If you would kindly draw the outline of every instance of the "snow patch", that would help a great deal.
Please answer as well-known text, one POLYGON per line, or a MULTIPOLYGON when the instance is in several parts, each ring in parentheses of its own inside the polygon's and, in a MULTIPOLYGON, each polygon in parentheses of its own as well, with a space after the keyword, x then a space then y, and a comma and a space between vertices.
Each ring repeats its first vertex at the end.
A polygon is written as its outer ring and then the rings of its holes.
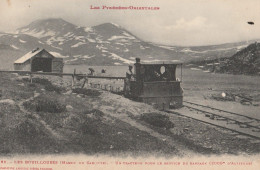
POLYGON ((79 58, 85 59, 89 59, 94 57, 96 55, 88 56, 89 55, 85 55, 79 58))
POLYGON ((101 49, 102 53, 107 53, 109 51, 105 50, 102 49, 102 51, 101 49))
POLYGON ((128 60, 121 57, 113 53, 109 53, 112 55, 109 57, 112 57, 112 59, 117 60, 119 60, 127 64, 133 64, 134 62, 135 61, 128 60))
POLYGON ((96 45, 96 49, 97 48, 100 50, 107 50, 107 48, 102 45, 96 45))
POLYGON ((86 33, 93 32, 93 28, 89 27, 86 27, 84 30, 86 33))
POLYGON ((77 61, 79 59, 77 58, 69 60, 67 60, 66 63, 69 62, 73 61, 77 61))
POLYGON ((140 44, 140 49, 144 49, 142 50, 146 49, 149 49, 151 47, 145 47, 141 45, 140 44))
POLYGON ((127 39, 137 39, 135 37, 124 31, 122 34, 126 36, 127 37, 129 38, 127 39))
POLYGON ((72 32, 68 32, 68 33, 63 36, 65 37, 70 37, 74 35, 72 32))
POLYGON ((22 43, 26 43, 26 41, 20 39, 18 40, 22 43))
POLYGON ((126 38, 125 36, 112 36, 112 37, 107 40, 109 41, 113 41, 114 40, 126 38))
POLYGON ((162 45, 157 46, 159 47, 170 50, 175 50, 175 47, 162 45))
POLYGON ((148 63, 162 63, 167 62, 165 63, 174 62, 172 63, 180 62, 180 60, 161 60, 156 59, 152 60, 143 60, 143 62, 148 63))
POLYGON ((55 52, 51 52, 49 53, 58 58, 69 58, 69 56, 64 56, 59 53, 55 52))
POLYGON ((77 36, 76 35, 75 40, 82 40, 83 38, 83 41, 85 37, 83 36, 77 36))
POLYGON ((63 50, 62 48, 51 45, 50 46, 56 49, 63 50))
POLYGON ((29 31, 29 28, 25 28, 21 30, 22 33, 25 32, 29 31))
POLYGON ((119 25, 115 23, 110 23, 113 25, 119 28, 121 27, 119 25))
POLYGON ((132 36, 126 33, 124 33, 128 36, 113 36, 107 40, 109 41, 118 40, 122 42, 127 42, 127 38, 128 40, 132 40, 136 38, 132 36))
POLYGON ((96 40, 89 38, 87 38, 88 41, 92 43, 96 43, 96 40))
POLYGON ((189 48, 185 48, 181 50, 181 52, 188 53, 205 53, 209 52, 222 51, 232 50, 236 49, 237 50, 247 46, 245 45, 236 47, 224 48, 219 48, 208 50, 196 51, 192 50, 189 48))
POLYGON ((192 70, 196 70, 197 71, 202 70, 198 68, 189 68, 192 70))
POLYGON ((50 36, 54 36, 55 34, 55 32, 53 31, 47 30, 49 31, 43 31, 45 30, 38 31, 35 29, 31 31, 24 31, 24 33, 27 32, 25 33, 34 37, 41 38, 50 36))
POLYGON ((54 43, 55 39, 56 38, 52 37, 50 38, 45 42, 49 45, 51 45, 53 41, 54 43))
POLYGON ((74 48, 77 47, 78 47, 87 43, 79 42, 78 43, 70 47, 74 48))
POLYGON ((115 44, 124 46, 124 44, 120 43, 116 42, 118 43, 115 43, 115 44))
POLYGON ((76 55, 72 57, 74 57, 74 58, 87 59, 93 58, 95 55, 90 56, 88 55, 83 55, 85 56, 80 55, 76 55))
POLYGON ((10 46, 15 49, 19 49, 19 48, 13 45, 10 46))

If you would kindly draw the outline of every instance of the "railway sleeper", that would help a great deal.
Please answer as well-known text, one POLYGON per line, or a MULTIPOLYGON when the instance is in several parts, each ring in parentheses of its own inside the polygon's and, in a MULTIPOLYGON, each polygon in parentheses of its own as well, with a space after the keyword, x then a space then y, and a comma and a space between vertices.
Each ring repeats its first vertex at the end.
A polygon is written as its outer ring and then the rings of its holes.
POLYGON ((239 124, 239 127, 242 128, 248 128, 248 125, 244 124, 239 124))
POLYGON ((221 121, 227 121, 227 118, 219 117, 218 116, 216 120, 221 121))
POLYGON ((227 123, 228 124, 237 124, 237 122, 232 120, 228 120, 227 123))
POLYGON ((260 129, 252 129, 252 132, 260 132, 260 129))

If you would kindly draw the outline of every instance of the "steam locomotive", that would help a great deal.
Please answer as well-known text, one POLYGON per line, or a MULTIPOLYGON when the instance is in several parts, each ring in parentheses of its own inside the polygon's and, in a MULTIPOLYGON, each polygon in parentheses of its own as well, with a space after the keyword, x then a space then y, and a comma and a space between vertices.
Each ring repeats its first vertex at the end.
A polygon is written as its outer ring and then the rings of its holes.
POLYGON ((183 91, 181 87, 182 77, 182 63, 180 62, 166 61, 168 62, 153 62, 141 63, 140 58, 136 58, 136 62, 134 65, 134 71, 131 79, 128 74, 125 80, 124 91, 126 96, 139 101, 152 105, 156 108, 160 110, 165 110, 173 108, 178 108, 182 106, 183 100, 183 91), (179 64, 181 67, 181 81, 176 76, 176 69, 179 64))

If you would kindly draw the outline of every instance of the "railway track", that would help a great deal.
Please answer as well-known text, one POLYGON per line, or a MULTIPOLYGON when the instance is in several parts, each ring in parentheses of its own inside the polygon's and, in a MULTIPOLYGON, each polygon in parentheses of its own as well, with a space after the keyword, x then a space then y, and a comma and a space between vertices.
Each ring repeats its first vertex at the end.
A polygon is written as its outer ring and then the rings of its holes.
POLYGON ((252 138, 259 139, 260 139, 260 119, 237 113, 227 111, 220 109, 191 102, 185 101, 183 101, 183 103, 184 109, 178 110, 176 113, 176 110, 168 110, 167 112, 176 114, 185 117, 189 118, 218 127, 237 133, 239 135, 247 136, 252 138))

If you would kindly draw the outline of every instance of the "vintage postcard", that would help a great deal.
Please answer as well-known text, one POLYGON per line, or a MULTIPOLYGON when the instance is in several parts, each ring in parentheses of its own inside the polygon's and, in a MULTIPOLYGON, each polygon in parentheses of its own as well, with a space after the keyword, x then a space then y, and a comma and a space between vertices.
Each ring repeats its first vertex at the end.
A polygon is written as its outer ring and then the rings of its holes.
POLYGON ((260 0, 254 0, 0 0, 0 170, 45 170, 68 169, 204 169, 216 170, 223 169, 255 170, 260 168, 260 28, 260 0))

